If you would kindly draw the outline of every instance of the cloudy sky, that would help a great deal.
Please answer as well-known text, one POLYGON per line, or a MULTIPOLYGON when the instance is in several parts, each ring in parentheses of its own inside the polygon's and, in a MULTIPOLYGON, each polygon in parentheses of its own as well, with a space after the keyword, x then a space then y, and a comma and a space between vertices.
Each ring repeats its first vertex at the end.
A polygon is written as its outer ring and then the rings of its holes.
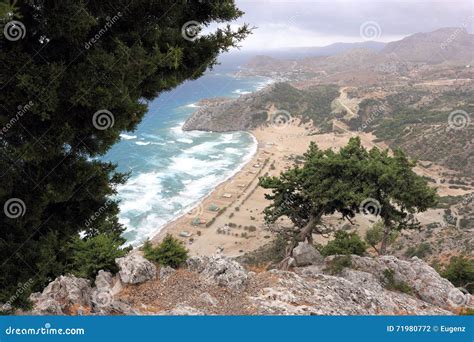
POLYGON ((245 51, 289 47, 322 46, 337 42, 356 42, 365 40, 392 41, 413 33, 430 31, 443 27, 464 27, 473 34, 474 22, 474 0, 446 0, 442 1, 424 0, 305 0, 236 0, 237 5, 247 14, 235 24, 245 22, 257 27, 253 35, 245 40, 242 44, 245 51))

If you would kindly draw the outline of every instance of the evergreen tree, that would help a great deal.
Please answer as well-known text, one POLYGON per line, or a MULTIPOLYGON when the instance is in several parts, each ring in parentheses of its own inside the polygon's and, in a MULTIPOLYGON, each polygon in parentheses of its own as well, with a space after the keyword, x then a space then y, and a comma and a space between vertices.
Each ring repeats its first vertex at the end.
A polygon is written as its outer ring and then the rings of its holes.
POLYGON ((242 15, 232 0, 210 1, 122 0, 68 0, 54 1, 18 0, 15 5, 1 5, 0 21, 3 34, 0 40, 0 203, 3 209, 0 216, 0 302, 9 301, 18 283, 34 279, 33 290, 38 290, 64 270, 71 254, 84 248, 71 248, 81 231, 87 240, 106 233, 113 249, 123 244, 123 228, 117 221, 118 205, 111 199, 116 193, 116 186, 124 182, 127 176, 115 171, 115 165, 98 160, 118 140, 121 132, 134 130, 147 111, 147 102, 187 80, 197 78, 214 65, 219 54, 234 46, 250 32, 246 25, 234 31, 228 26, 205 35, 198 35, 200 29, 212 23, 232 21, 242 15))
POLYGON ((312 243, 312 233, 326 234, 332 230, 324 226, 322 217, 337 213, 352 223, 351 219, 358 213, 370 213, 381 216, 385 226, 381 244, 380 253, 384 252, 387 243, 394 230, 411 227, 412 214, 423 211, 436 204, 436 189, 429 188, 425 179, 415 174, 412 169, 415 164, 407 159, 401 151, 395 151, 394 156, 390 156, 387 151, 381 151, 376 147, 368 151, 362 146, 359 138, 351 138, 348 144, 337 152, 331 150, 321 151, 313 142, 304 156, 304 163, 302 167, 296 166, 284 172, 278 177, 261 177, 260 186, 273 191, 265 197, 273 202, 264 210, 267 223, 274 223, 282 216, 288 217, 294 224, 295 228, 284 232, 291 242, 287 251, 288 258, 297 242, 307 240, 312 243))

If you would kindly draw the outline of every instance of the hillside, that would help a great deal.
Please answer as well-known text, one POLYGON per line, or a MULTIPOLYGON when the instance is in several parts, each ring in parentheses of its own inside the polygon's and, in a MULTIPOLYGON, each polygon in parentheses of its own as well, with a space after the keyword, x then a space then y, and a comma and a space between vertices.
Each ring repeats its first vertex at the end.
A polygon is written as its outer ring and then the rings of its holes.
POLYGON ((444 28, 428 33, 418 33, 405 38, 399 41, 389 43, 379 52, 384 55, 396 54, 400 59, 412 62, 439 63, 446 61, 453 61, 465 63, 469 63, 473 61, 474 55, 474 35, 467 32, 465 28, 454 27, 452 28, 444 28))
POLYGON ((347 50, 343 50, 332 55, 307 57, 302 59, 281 59, 265 56, 258 56, 247 63, 245 73, 252 75, 265 75, 280 79, 294 81, 312 79, 320 83, 337 83, 345 85, 376 84, 382 82, 386 84, 394 84, 399 77, 420 78, 427 72, 431 75, 436 72, 442 72, 455 66, 464 66, 473 64, 474 48, 474 35, 467 32, 464 27, 458 28, 445 28, 426 33, 417 33, 397 41, 388 43, 381 49, 372 49, 362 46, 347 50))
POLYGON ((221 132, 253 129, 262 125, 279 124, 274 121, 278 119, 289 121, 293 118, 299 118, 304 122, 316 122, 322 126, 332 118, 331 111, 331 103, 339 94, 337 87, 331 85, 315 87, 303 90, 297 89, 286 83, 278 83, 256 93, 241 96, 235 100, 225 100, 200 103, 202 107, 186 120, 182 130, 199 130, 221 132))
POLYGON ((169 267, 157 268, 154 264, 137 255, 119 259, 120 271, 115 277, 107 272, 99 271, 93 288, 88 280, 71 276, 61 276, 49 284, 42 293, 34 293, 31 297, 34 304, 32 314, 76 315, 81 314, 102 315, 106 314, 149 315, 371 315, 379 314, 388 315, 450 315, 457 312, 467 297, 447 280, 440 277, 435 270, 416 257, 406 262, 390 256, 378 258, 362 257, 354 255, 349 257, 350 263, 340 266, 340 257, 328 257, 324 260, 313 247, 306 245, 303 253, 295 253, 296 262, 300 264, 292 271, 275 270, 252 272, 234 260, 217 255, 210 257, 196 257, 188 259, 186 267, 176 270, 169 267))

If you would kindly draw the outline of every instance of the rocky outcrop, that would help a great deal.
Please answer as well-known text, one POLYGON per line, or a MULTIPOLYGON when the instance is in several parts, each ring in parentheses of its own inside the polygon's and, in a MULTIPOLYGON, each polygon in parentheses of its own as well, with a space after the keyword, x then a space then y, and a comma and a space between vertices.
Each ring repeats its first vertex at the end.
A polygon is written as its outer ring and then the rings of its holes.
POLYGON ((169 266, 163 266, 165 267, 161 267, 159 273, 159 277, 161 281, 166 281, 176 270, 169 266))
POLYGON ((67 314, 81 307, 85 308, 91 306, 91 299, 92 289, 88 280, 82 278, 78 278, 72 275, 60 276, 53 281, 44 289, 42 293, 34 293, 29 297, 34 306, 32 314, 43 315, 60 315, 67 314))
POLYGON ((202 256, 204 257, 193 257, 187 260, 187 263, 189 270, 199 273, 205 280, 214 282, 220 286, 223 286, 238 290, 242 289, 246 283, 249 277, 248 272, 237 262, 227 257, 219 256, 208 257, 202 256))
POLYGON ((452 303, 452 297, 462 296, 462 293, 457 289, 447 280, 443 278, 431 267, 419 258, 415 257, 409 261, 401 260, 393 256, 384 256, 377 258, 370 258, 366 257, 352 256, 352 268, 374 275, 378 279, 385 279, 387 271, 392 273, 394 282, 402 282, 408 285, 414 292, 416 296, 426 302, 443 307, 453 306, 457 303, 452 303))
POLYGON ((115 298, 116 295, 123 289, 120 280, 109 272, 100 270, 95 280, 95 287, 91 288, 89 280, 70 275, 66 276, 61 276, 54 280, 44 289, 42 293, 34 293, 29 297, 33 304, 32 315, 77 315, 92 314, 96 315, 115 314, 125 314, 129 315, 137 313, 128 304, 115 298))
POLYGON ((258 310, 258 314, 285 315, 373 315, 384 314, 388 315, 403 314, 429 315, 450 314, 450 312, 403 293, 395 292, 386 290, 379 284, 377 279, 371 275, 348 273, 347 278, 328 275, 318 272, 314 273, 301 269, 298 273, 278 270, 269 271, 276 280, 272 286, 263 288, 259 294, 251 297, 254 304, 258 310), (364 283, 368 286, 360 286, 364 283))
POLYGON ((231 99, 225 99, 212 103, 208 103, 202 107, 187 119, 183 126, 184 131, 194 130, 219 132, 238 131, 250 130, 259 126, 268 120, 268 115, 264 102, 261 103, 263 96, 269 90, 263 90, 254 94, 242 95, 237 100, 231 99))
POLYGON ((178 271, 166 267, 160 268, 160 279, 154 279, 153 272, 141 257, 128 258, 125 263, 119 259, 127 280, 144 280, 143 284, 130 286, 133 282, 122 284, 123 276, 100 271, 95 280, 95 287, 91 288, 89 281, 71 276, 59 277, 48 285, 42 293, 32 294, 31 299, 34 304, 33 314, 109 314, 208 315, 212 314, 277 315, 397 315, 401 314, 424 315, 448 315, 455 309, 469 305, 469 296, 455 288, 450 282, 444 279, 432 268, 420 259, 402 260, 392 256, 370 257, 350 256, 350 262, 345 262, 343 267, 334 267, 337 256, 322 258, 308 246, 300 245, 294 254, 300 264, 309 265, 294 268, 290 271, 274 270, 256 273, 248 271, 234 259, 219 255, 208 257, 193 257, 187 260, 187 267, 178 271))
POLYGON ((305 242, 300 242, 297 247, 294 248, 292 254, 295 261, 296 266, 305 266, 318 264, 322 263, 324 259, 314 246, 309 244, 305 242))
POLYGON ((136 284, 144 282, 155 278, 157 274, 156 266, 142 256, 138 254, 131 254, 122 258, 118 258, 115 260, 119 268, 119 275, 122 282, 128 284, 136 284))

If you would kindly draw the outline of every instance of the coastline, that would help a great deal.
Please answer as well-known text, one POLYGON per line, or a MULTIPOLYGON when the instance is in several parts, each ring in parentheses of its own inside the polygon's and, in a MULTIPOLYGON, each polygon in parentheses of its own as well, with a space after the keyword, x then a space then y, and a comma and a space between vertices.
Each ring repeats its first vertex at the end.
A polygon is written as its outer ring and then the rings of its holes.
MULTIPOLYGON (((346 144, 352 134, 330 134, 311 135, 312 127, 308 127, 297 122, 293 122, 286 127, 276 127, 270 126, 260 127, 249 132, 257 142, 256 152, 237 172, 218 185, 193 208, 163 226, 150 241, 157 243, 169 233, 183 241, 189 250, 191 255, 212 255, 219 250, 226 256, 237 256, 253 250, 269 242, 274 236, 267 228, 264 219, 263 210, 269 203, 265 198, 266 190, 258 186, 258 178, 266 174, 275 176, 293 165, 292 157, 303 154, 307 149, 311 141, 316 141, 321 148, 339 147, 346 144), (218 206, 218 211, 208 210, 212 206, 218 206)), ((279 224, 291 224, 283 221, 279 224)))
MULTIPOLYGON (((313 141, 322 149, 337 149, 346 145, 350 138, 354 136, 355 132, 312 134, 314 129, 295 120, 285 127, 274 127, 270 125, 249 131, 258 142, 256 153, 237 172, 217 186, 191 210, 161 227, 160 231, 150 240, 154 243, 159 243, 168 232, 183 242, 191 255, 213 255, 218 251, 227 256, 236 257, 256 249, 270 242, 275 236, 265 223, 263 211, 270 203, 264 196, 269 191, 258 186, 258 178, 264 175, 276 176, 293 165, 294 157, 303 154, 313 141), (209 209, 213 206, 218 208, 216 212, 209 209)), ((354 227, 362 236, 373 223, 375 218, 368 215, 357 215, 354 227)), ((419 215, 420 223, 427 224, 439 221, 440 210, 434 210, 427 214, 419 215)), ((367 148, 373 147, 376 138, 373 134, 358 132, 362 144, 367 148)), ((338 216, 327 217, 326 223, 338 228, 348 224, 338 216)), ((324 244, 328 239, 317 234, 314 241, 324 244)), ((284 226, 291 226, 291 222, 282 218, 277 224, 284 226)), ((439 185, 438 191, 451 194, 445 186, 439 185)), ((423 170, 418 171, 423 174, 423 170)))
MULTIPOLYGON (((172 219, 159 228, 157 232, 153 233, 153 235, 149 237, 152 242, 158 240, 165 235, 163 232, 166 228, 174 223, 179 220, 185 217, 191 215, 195 215, 191 213, 197 212, 201 209, 198 208, 202 207, 202 203, 212 195, 220 186, 229 181, 230 181, 250 163, 251 163, 253 159, 257 153, 258 149, 258 141, 254 135, 250 132, 245 131, 244 133, 249 134, 254 142, 254 147, 251 153, 246 156, 244 160, 238 167, 234 169, 232 173, 223 180, 218 183, 203 197, 195 204, 184 210, 184 212, 177 215, 172 219)), ((138 248, 143 244, 135 247, 138 248)))

